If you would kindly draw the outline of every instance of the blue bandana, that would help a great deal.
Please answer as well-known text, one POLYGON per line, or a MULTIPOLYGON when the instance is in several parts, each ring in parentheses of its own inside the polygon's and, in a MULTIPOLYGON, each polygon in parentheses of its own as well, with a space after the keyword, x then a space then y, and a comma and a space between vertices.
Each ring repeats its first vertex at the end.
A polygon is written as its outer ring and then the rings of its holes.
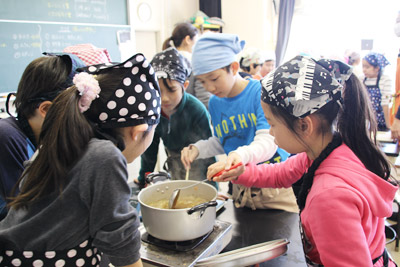
POLYGON ((245 44, 245 41, 239 41, 239 37, 233 34, 215 33, 206 33, 198 40, 193 49, 192 62, 192 66, 194 75, 199 75, 211 72, 218 69, 223 68, 229 65, 236 60, 236 56, 243 48, 245 44))
POLYGON ((44 52, 43 55, 52 57, 56 56, 62 59, 66 64, 71 66, 70 72, 69 72, 68 76, 64 82, 56 87, 52 90, 38 95, 28 100, 28 103, 33 103, 47 101, 52 101, 63 91, 69 87, 73 85, 73 77, 78 73, 78 69, 86 66, 84 62, 80 58, 73 54, 67 53, 52 53, 44 52))
POLYGON ((324 59, 317 61, 307 56, 296 56, 296 57, 278 67, 276 70, 268 74, 267 77, 261 80, 262 86, 262 94, 261 99, 266 103, 275 106, 279 106, 286 110, 289 114, 299 118, 303 118, 317 111, 326 104, 331 101, 341 101, 341 90, 345 82, 350 76, 352 72, 352 68, 343 62, 332 60, 324 59))
POLYGON ((375 67, 377 67, 379 66, 381 70, 389 64, 390 64, 388 60, 385 57, 385 56, 379 53, 372 52, 368 54, 363 58, 365 60, 371 65, 375 67))

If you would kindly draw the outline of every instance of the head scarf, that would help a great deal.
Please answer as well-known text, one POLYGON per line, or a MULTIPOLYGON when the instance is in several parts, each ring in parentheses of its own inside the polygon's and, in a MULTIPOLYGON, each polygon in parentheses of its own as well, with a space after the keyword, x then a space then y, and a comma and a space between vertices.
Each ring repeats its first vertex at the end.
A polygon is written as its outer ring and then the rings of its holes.
POLYGON ((38 95, 28 101, 29 103, 38 102, 49 101, 53 101, 58 94, 59 94, 64 90, 73 85, 73 77, 78 73, 78 69, 87 65, 77 56, 73 54, 65 53, 52 53, 44 52, 43 55, 50 56, 56 56, 61 58, 66 64, 71 66, 70 72, 69 73, 65 81, 60 85, 52 90, 38 95))
POLYGON ((154 74, 154 70, 142 54, 136 54, 124 62, 117 64, 102 64, 89 66, 80 70, 96 75, 104 74, 113 69, 121 69, 124 73, 124 77, 111 96, 104 103, 104 107, 100 113, 87 115, 91 121, 95 123, 101 128, 113 128, 133 126, 141 124, 155 125, 159 122, 161 107, 160 90, 154 74))
POLYGON ((346 64, 340 61, 324 59, 317 61, 307 56, 296 56, 296 57, 278 67, 277 69, 269 74, 261 81, 262 85, 262 101, 268 104, 281 107, 294 117, 302 118, 314 113, 330 101, 341 101, 341 90, 345 82, 350 76, 352 72, 352 68, 346 64))
POLYGON ((103 48, 98 48, 92 44, 78 44, 76 45, 69 46, 65 48, 64 48, 63 52, 74 54, 78 56, 82 61, 86 63, 86 65, 91 65, 111 62, 111 59, 107 49, 103 48))
POLYGON ((385 56, 379 53, 372 52, 368 54, 363 58, 365 60, 371 65, 375 67, 380 67, 381 70, 389 64, 390 64, 388 60, 385 57, 385 56))
POLYGON ((196 43, 193 49, 192 60, 192 66, 194 75, 199 75, 211 72, 218 69, 223 68, 229 65, 236 60, 236 56, 243 48, 245 44, 245 41, 239 41, 239 37, 233 34, 215 33, 205 33, 196 43))
POLYGON ((276 59, 275 52, 273 51, 264 51, 263 54, 264 61, 275 61, 276 59))
POLYGON ((242 61, 241 60, 241 65, 245 67, 249 67, 253 64, 258 64, 256 65, 263 64, 264 62, 264 58, 261 51, 255 48, 247 48, 243 50, 241 57, 242 61))
POLYGON ((173 47, 171 47, 155 55, 150 64, 153 66, 157 78, 168 78, 172 80, 176 80, 183 85, 190 75, 191 69, 189 61, 173 47))

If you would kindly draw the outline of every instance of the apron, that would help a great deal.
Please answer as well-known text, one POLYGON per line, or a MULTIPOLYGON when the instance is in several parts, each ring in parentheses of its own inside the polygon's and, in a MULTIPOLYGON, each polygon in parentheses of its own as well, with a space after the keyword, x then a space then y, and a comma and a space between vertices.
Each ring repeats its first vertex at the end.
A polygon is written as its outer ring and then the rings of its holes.
POLYGON ((58 267, 65 266, 100 266, 101 256, 101 252, 96 248, 92 246, 91 240, 86 240, 79 245, 70 249, 55 251, 26 251, 4 250, 0 250, 0 266, 54 266, 58 267))
MULTIPOLYGON (((311 251, 313 247, 305 233, 305 232, 302 226, 301 219, 299 219, 299 228, 303 245, 303 250, 305 255, 306 263, 308 267, 323 267, 325 266, 314 262, 309 258, 307 254, 311 251)), ((383 258, 383 267, 389 267, 389 262, 393 262, 396 267, 397 265, 391 258, 389 254, 385 248, 382 254, 376 258, 372 260, 373 265, 380 260, 382 256, 383 258)))
POLYGON ((387 129, 384 115, 382 105, 381 107, 382 96, 381 91, 379 88, 379 84, 380 78, 378 75, 377 81, 375 85, 365 85, 365 79, 364 80, 364 85, 366 86, 368 94, 375 112, 377 122, 379 131, 385 131, 389 130, 387 129))
MULTIPOLYGON (((235 207, 238 208, 248 207, 253 210, 260 209, 278 209, 296 213, 299 212, 298 207, 294 193, 292 188, 264 188, 248 187, 238 184, 229 183, 232 184, 232 192, 231 192, 235 207)), ((277 151, 271 159, 261 164, 270 164, 282 162, 282 158, 278 151, 277 151)))

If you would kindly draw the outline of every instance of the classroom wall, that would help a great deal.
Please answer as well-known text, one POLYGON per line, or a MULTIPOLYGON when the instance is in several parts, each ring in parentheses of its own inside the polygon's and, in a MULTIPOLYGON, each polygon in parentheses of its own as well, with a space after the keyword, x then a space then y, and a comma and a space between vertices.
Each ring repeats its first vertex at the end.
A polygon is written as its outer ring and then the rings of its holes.
POLYGON ((141 52, 148 58, 152 58, 154 54, 161 51, 162 44, 171 34, 175 24, 184 21, 188 21, 190 17, 194 15, 199 8, 199 0, 194 0, 128 0, 129 10, 129 16, 135 41, 135 48, 137 52, 141 52), (149 19, 144 21, 140 19, 140 9, 143 4, 147 5, 145 8, 151 12, 149 19))
POLYGON ((238 34, 241 39, 246 41, 246 46, 256 47, 263 50, 274 50, 275 48, 277 25, 277 16, 275 13, 273 2, 272 0, 253 0, 249 1, 235 0, 221 0, 222 18, 225 23, 225 26, 222 32, 238 34))

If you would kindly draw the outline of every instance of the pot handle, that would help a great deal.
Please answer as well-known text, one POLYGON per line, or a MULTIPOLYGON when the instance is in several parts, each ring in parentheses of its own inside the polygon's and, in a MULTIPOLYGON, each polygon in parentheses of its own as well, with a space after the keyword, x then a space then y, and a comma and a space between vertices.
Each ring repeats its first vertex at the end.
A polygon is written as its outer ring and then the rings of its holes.
POLYGON ((217 205, 217 201, 208 201, 210 202, 206 202, 193 207, 187 211, 188 215, 190 215, 194 213, 195 212, 200 211, 200 216, 201 218, 203 214, 208 207, 218 206, 217 205))
POLYGON ((169 180, 171 179, 171 175, 169 173, 165 172, 155 172, 148 174, 145 179, 146 183, 151 185, 152 184, 169 179, 169 180))

